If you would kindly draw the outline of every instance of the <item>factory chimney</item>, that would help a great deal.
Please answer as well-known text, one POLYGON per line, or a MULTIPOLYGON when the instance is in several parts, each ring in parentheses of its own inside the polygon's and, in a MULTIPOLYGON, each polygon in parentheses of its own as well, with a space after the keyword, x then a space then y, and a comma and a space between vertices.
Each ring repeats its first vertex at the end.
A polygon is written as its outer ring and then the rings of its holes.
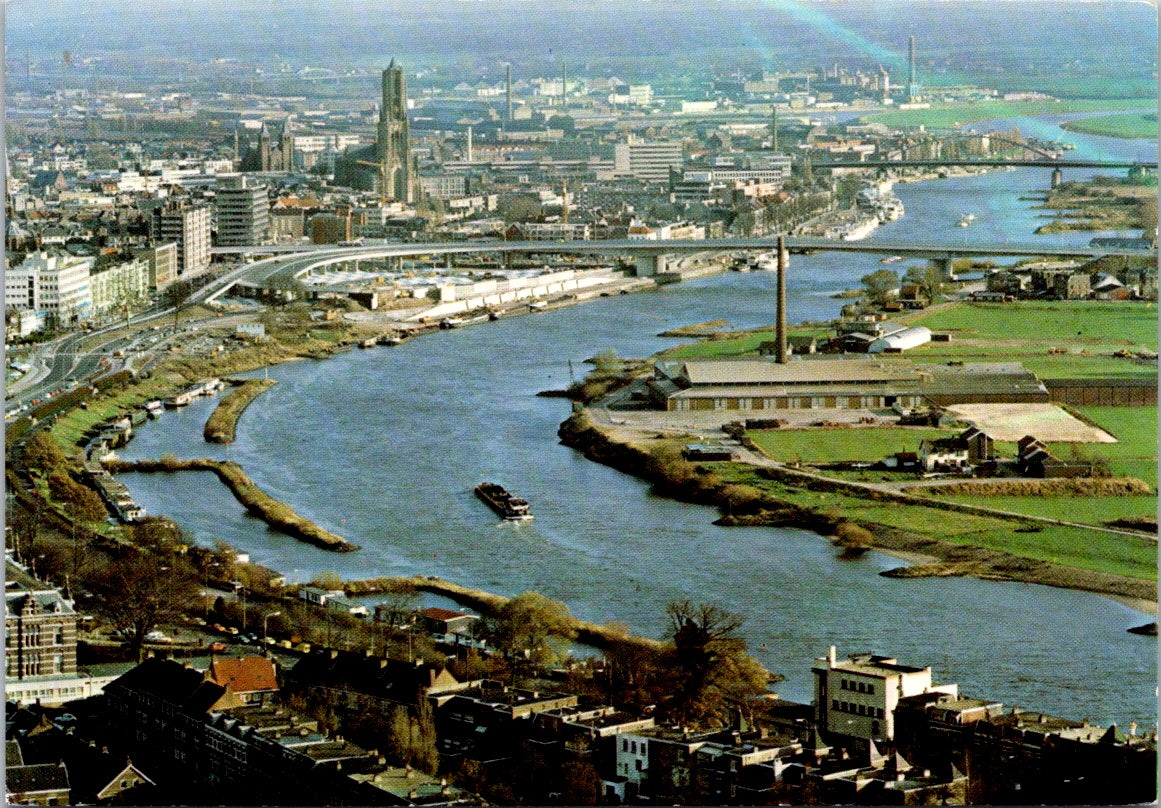
POLYGON ((909 83, 913 88, 916 84, 916 40, 914 35, 909 36, 909 83))
POLYGON ((562 82, 561 105, 563 107, 567 106, 567 69, 566 65, 563 61, 561 64, 562 74, 562 82))
POLYGON ((778 152, 777 114, 776 103, 772 103, 772 117, 771 122, 772 144, 772 151, 778 152))
POLYGON ((506 64, 506 99, 507 103, 506 120, 511 123, 513 112, 512 89, 512 73, 511 64, 506 64))
POLYGON ((466 161, 470 163, 473 161, 473 130, 471 126, 468 125, 466 135, 466 161))
POLYGON ((782 364, 787 363, 787 333, 786 296, 786 277, 788 266, 788 254, 785 243, 785 236, 779 235, 777 242, 777 265, 778 269, 777 286, 776 347, 776 362, 782 364))

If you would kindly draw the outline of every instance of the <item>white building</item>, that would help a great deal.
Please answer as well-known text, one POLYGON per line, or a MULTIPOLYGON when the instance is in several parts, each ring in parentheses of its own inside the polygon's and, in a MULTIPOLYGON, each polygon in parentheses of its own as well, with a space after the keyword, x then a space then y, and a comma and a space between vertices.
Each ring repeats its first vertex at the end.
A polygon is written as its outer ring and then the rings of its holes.
POLYGON ((210 208, 203 204, 196 204, 183 200, 172 200, 153 210, 150 222, 150 238, 155 243, 176 242, 178 252, 177 279, 182 280, 204 274, 210 266, 211 220, 210 208))
POLYGON ((466 176, 461 174, 440 174, 438 175, 424 175, 419 178, 420 186, 424 194, 433 198, 448 200, 465 196, 467 192, 466 176))
POLYGON ((222 246, 241 246, 265 243, 269 239, 270 221, 270 207, 266 186, 255 182, 252 178, 239 174, 223 176, 218 179, 215 203, 217 215, 217 243, 222 246))
POLYGON ((630 175, 647 182, 668 182, 670 168, 680 169, 683 163, 683 144, 679 141, 631 141, 626 143, 616 145, 614 151, 614 173, 620 175, 630 175))
POLYGON ((624 104, 640 106, 645 106, 651 104, 653 100, 652 86, 648 84, 634 85, 626 85, 622 84, 615 87, 612 94, 608 98, 609 104, 624 104))
POLYGON ((38 252, 30 254, 20 266, 9 268, 5 274, 5 306, 10 308, 29 309, 42 314, 47 324, 54 326, 69 325, 90 316, 92 301, 89 273, 95 259, 88 257, 79 257, 38 252))
POLYGON ((120 264, 108 266, 90 275, 90 281, 93 310, 95 314, 100 315, 124 307, 130 307, 138 305, 146 299, 150 291, 150 262, 143 254, 120 264))
POLYGON ((869 654, 855 654, 842 661, 837 660, 835 647, 831 646, 827 657, 819 658, 813 669, 815 680, 815 714, 819 726, 830 733, 871 741, 892 740, 894 736, 894 710, 901 698, 929 692, 946 693, 954 697, 958 695, 958 685, 932 685, 931 667, 920 668, 898 664, 897 659, 869 654))

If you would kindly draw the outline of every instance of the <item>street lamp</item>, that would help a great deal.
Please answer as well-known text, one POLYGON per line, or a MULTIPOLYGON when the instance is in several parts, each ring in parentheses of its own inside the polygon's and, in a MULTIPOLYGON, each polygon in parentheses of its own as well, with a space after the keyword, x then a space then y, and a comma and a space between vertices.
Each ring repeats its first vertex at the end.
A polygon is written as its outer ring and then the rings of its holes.
POLYGON ((268 657, 268 651, 269 645, 266 641, 269 639, 268 632, 268 621, 270 617, 282 615, 280 611, 274 611, 264 615, 263 620, 263 635, 262 639, 263 649, 263 655, 268 657))

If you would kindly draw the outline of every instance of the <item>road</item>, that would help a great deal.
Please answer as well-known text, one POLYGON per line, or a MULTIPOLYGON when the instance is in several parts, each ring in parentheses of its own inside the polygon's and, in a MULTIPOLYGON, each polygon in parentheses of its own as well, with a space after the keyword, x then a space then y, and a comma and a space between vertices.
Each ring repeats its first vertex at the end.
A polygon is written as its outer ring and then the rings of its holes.
MULTIPOLYGON (((70 333, 37 347, 29 362, 34 369, 7 387, 5 403, 6 412, 37 399, 46 399, 55 391, 66 389, 93 375, 116 372, 133 360, 131 355, 124 361, 112 355, 116 350, 129 348, 140 332, 173 316, 176 310, 172 307, 154 307, 130 318, 90 332, 70 333)), ((251 270, 255 264, 243 264, 226 272, 190 295, 182 306, 187 308, 207 301, 223 291, 251 270)), ((204 322, 224 322, 214 319, 184 322, 183 331, 196 330, 204 322)))

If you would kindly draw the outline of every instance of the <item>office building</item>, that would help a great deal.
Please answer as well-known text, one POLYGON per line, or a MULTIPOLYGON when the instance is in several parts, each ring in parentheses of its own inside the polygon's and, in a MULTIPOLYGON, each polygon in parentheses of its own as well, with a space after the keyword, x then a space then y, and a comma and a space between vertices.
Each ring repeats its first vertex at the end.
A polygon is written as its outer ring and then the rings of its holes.
POLYGON ((623 144, 617 144, 614 150, 614 172, 618 175, 628 175, 647 182, 668 182, 670 169, 680 169, 683 163, 683 144, 679 141, 631 141, 623 144))
POLYGON ((173 242, 177 244, 177 280, 186 280, 208 272, 210 263, 211 225, 210 208, 206 205, 185 200, 171 200, 153 209, 150 221, 150 238, 155 243, 173 242))
POLYGON ((31 254, 18 266, 9 268, 5 274, 5 308, 32 310, 41 315, 45 323, 51 327, 65 326, 87 318, 91 314, 92 297, 89 277, 94 258, 36 252, 31 254))
POLYGON ((241 246, 265 243, 269 239, 270 221, 269 203, 266 186, 255 182, 252 178, 240 174, 219 177, 217 185, 216 207, 217 219, 217 244, 221 246, 241 246))

